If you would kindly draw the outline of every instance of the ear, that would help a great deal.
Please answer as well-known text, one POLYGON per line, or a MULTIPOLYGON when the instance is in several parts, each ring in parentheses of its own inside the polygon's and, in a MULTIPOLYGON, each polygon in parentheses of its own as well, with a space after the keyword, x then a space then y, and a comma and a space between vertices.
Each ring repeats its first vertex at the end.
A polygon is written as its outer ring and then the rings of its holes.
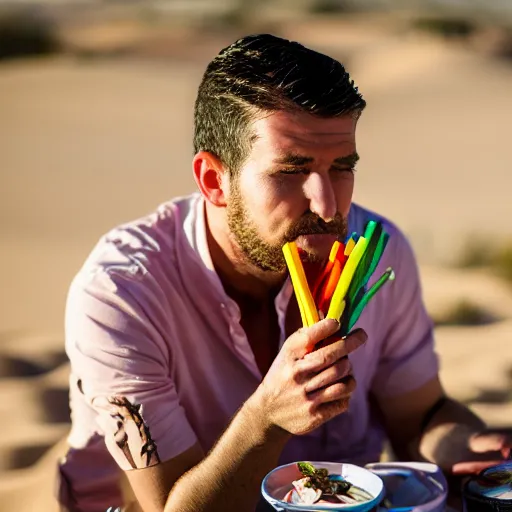
POLYGON ((211 153, 205 151, 201 151, 194 156, 193 163, 193 172, 196 183, 204 198, 215 206, 222 207, 226 207, 226 200, 225 189, 228 185, 227 178, 227 172, 224 166, 218 157, 211 153))

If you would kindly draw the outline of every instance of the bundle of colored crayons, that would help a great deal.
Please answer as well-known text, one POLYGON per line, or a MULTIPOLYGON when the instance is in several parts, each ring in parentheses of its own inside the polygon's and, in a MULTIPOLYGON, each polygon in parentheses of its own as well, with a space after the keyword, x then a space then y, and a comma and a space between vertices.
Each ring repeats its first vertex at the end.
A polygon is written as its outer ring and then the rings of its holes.
POLYGON ((296 244, 292 241, 283 245, 283 251, 299 307, 302 320, 304 326, 311 326, 322 318, 333 318, 340 322, 342 335, 349 334, 365 307, 371 299, 386 282, 394 279, 394 271, 390 268, 368 289, 368 283, 380 260, 389 238, 380 222, 371 221, 367 224, 363 237, 353 232, 344 245, 337 241, 333 244, 327 263, 314 284, 312 292, 309 287, 296 244))

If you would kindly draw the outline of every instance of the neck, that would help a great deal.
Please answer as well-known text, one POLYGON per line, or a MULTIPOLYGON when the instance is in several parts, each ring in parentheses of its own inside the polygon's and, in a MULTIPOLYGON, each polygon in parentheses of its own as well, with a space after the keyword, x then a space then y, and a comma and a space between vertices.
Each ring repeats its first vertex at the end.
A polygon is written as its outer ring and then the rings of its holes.
POLYGON ((242 256, 230 237, 224 223, 215 213, 211 212, 207 204, 205 211, 205 224, 208 244, 212 261, 216 271, 227 293, 237 302, 244 302, 273 300, 282 286, 286 278, 286 273, 263 271, 249 262, 242 256))

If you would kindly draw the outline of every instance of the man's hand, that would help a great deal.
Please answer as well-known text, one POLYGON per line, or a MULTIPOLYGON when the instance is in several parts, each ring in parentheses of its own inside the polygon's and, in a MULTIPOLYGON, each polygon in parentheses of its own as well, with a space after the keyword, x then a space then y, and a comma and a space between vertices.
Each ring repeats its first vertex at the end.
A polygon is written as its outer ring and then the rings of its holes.
MULTIPOLYGON (((512 443, 510 438, 504 434, 490 431, 482 420, 465 405, 448 397, 427 424, 421 436, 419 447, 420 454, 425 458, 437 464, 448 474, 459 475, 465 475, 476 474, 486 468, 500 463, 510 457, 512 443)), ((432 382, 426 387, 432 387, 432 382)))
POLYGON ((349 399, 356 386, 355 380, 351 372, 351 365, 347 356, 363 344, 367 338, 366 333, 360 329, 355 331, 343 339, 335 334, 339 329, 339 323, 331 319, 324 319, 310 327, 300 329, 287 339, 255 394, 262 412, 272 425, 280 427, 292 434, 299 435, 309 433, 327 421, 348 409, 349 399), (313 352, 314 346, 322 342, 322 346, 313 352))
POLYGON ((499 464, 511 456, 512 444, 512 440, 504 434, 488 432, 483 432, 476 434, 472 434, 468 439, 464 448, 463 453, 454 454, 461 462, 454 463, 451 469, 452 474, 463 475, 477 474, 488 467, 499 464))

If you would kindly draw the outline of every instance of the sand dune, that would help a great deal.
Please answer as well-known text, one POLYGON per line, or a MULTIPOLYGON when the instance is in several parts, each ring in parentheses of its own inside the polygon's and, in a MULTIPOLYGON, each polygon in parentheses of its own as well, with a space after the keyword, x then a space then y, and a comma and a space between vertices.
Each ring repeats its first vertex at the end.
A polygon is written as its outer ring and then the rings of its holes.
POLYGON ((56 457, 63 453, 65 437, 69 429, 68 382, 68 366, 63 349, 62 338, 39 338, 12 334, 0 341, 0 416, 7 418, 0 439, 0 510, 58 510, 53 497, 56 457))
MULTIPOLYGON (((63 309, 68 284, 99 236, 110 227, 148 212, 161 201, 194 190, 190 171, 192 108, 196 87, 206 62, 224 43, 188 62, 129 60, 76 60, 68 58, 16 62, 0 65, 0 238, 1 242, 0 331, 0 415, 5 419, 0 440, 0 511, 56 510, 52 497, 55 461, 65 448, 64 438, 70 425, 67 398, 68 367, 63 349, 63 309)), ((348 56, 353 74, 370 105, 361 122, 358 149, 362 157, 355 199, 388 215, 407 231, 421 260, 425 294, 429 310, 438 318, 465 299, 489 312, 493 320, 482 326, 439 326, 437 331, 443 381, 450 393, 468 402, 494 426, 509 427, 512 423, 512 350, 512 289, 500 280, 480 271, 456 270, 445 265, 473 233, 510 235, 509 168, 512 161, 508 148, 512 68, 424 37, 404 35, 373 25, 312 24, 283 27, 282 33, 336 54, 348 56)))

